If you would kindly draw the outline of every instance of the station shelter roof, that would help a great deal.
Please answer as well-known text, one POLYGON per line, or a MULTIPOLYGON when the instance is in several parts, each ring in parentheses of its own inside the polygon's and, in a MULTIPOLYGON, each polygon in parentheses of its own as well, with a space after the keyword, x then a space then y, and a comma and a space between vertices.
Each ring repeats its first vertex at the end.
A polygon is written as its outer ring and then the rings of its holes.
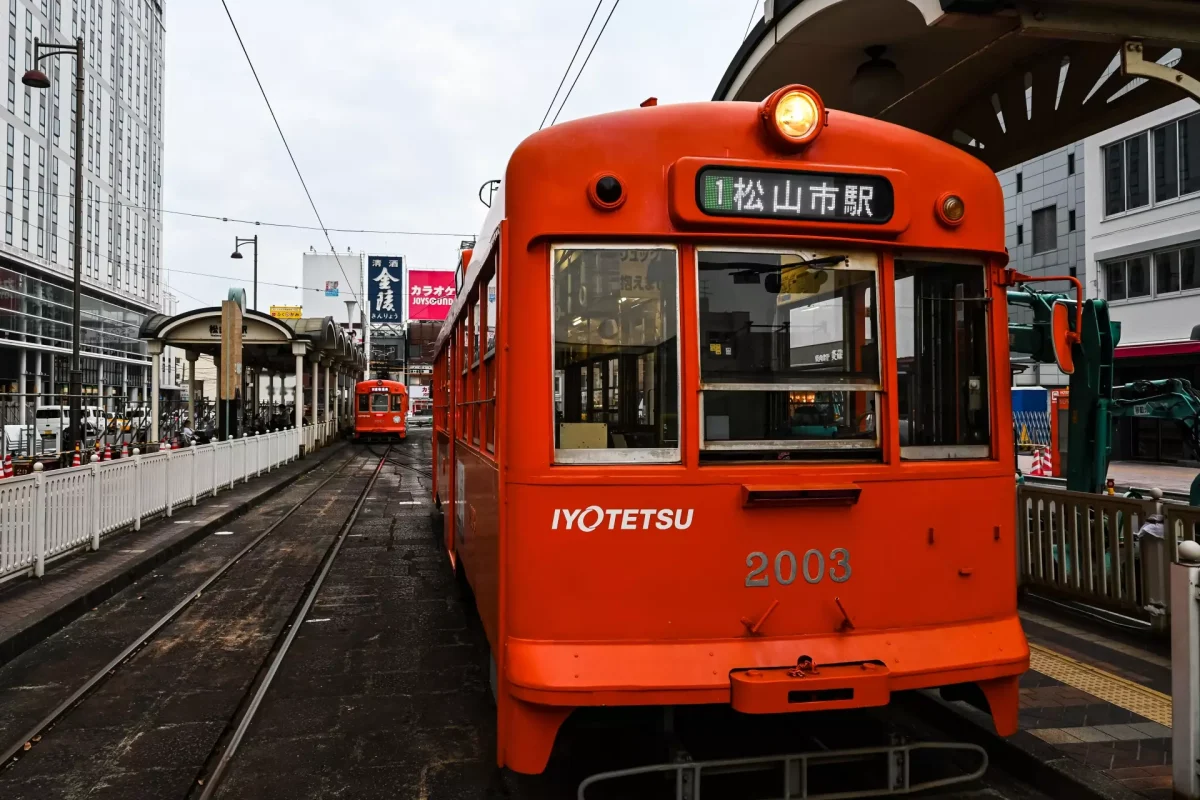
MULTIPOLYGON (((366 365, 362 349, 332 317, 318 317, 293 320, 281 320, 259 311, 247 310, 243 312, 243 363, 246 369, 260 369, 288 373, 295 369, 294 343, 303 343, 308 359, 320 354, 349 371, 361 371, 366 365)), ((139 332, 139 338, 192 352, 220 357, 222 313, 220 306, 187 311, 173 316, 153 315, 144 321, 139 332)))
POLYGON ((1200 77, 1200 3, 1190 0, 833 0, 766 0, 766 13, 747 36, 719 83, 713 99, 759 101, 781 86, 798 82, 815 88, 829 107, 881 118, 951 142, 979 157, 994 170, 1004 169, 1187 97, 1180 87, 1166 81, 1123 78, 1120 67, 1123 45, 1136 39, 1140 57, 1200 77))

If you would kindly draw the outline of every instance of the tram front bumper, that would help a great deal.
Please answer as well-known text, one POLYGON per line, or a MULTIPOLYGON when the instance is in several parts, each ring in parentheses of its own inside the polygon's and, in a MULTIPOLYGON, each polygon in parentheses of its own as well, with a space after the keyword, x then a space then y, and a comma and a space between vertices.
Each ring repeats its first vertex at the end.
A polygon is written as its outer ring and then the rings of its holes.
POLYGON ((526 702, 555 706, 729 704, 748 714, 886 705, 892 692, 1014 677, 1028 670, 1029 649, 1016 614, 1006 618, 935 627, 772 638, 749 637, 704 641, 613 642, 561 642, 509 638, 507 645, 506 677, 511 695, 526 702), (794 669, 801 657, 809 658, 818 671, 794 669))

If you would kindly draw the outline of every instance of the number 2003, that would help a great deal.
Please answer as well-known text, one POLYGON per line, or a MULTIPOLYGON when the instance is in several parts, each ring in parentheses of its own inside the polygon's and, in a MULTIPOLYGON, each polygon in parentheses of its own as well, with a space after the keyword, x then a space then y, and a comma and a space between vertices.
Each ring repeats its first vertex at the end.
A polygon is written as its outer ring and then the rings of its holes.
MULTIPOLYGON (((785 550, 778 553, 773 560, 773 569, 775 580, 780 585, 791 585, 800 573, 808 584, 817 584, 827 577, 835 583, 846 582, 852 575, 849 551, 844 548, 836 548, 829 554, 827 568, 826 555, 815 549, 808 550, 799 562, 791 551, 785 550)), ((770 576, 767 571, 771 561, 766 553, 757 550, 746 557, 746 565, 751 570, 745 579, 745 587, 765 587, 770 585, 770 576)))

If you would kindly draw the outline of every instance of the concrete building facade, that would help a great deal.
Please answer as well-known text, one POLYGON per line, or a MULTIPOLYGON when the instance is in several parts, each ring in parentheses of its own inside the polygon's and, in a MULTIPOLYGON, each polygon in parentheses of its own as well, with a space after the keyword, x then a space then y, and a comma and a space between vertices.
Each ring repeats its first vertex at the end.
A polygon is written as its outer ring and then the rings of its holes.
POLYGON ((144 399, 151 381, 149 357, 137 334, 142 321, 163 306, 162 195, 164 52, 163 0, 7 0, 8 61, 6 101, 0 103, 0 128, 6 135, 4 234, 0 242, 0 391, 23 410, 66 391, 72 338, 73 196, 78 184, 84 211, 81 320, 81 353, 85 395, 144 399), (33 65, 34 40, 73 44, 76 37, 84 38, 85 58, 83 176, 75 180, 74 57, 69 54, 44 59, 39 65, 53 83, 46 91, 23 86, 22 74, 33 65))
MULTIPOLYGON (((1012 267, 1023 273, 1035 276, 1068 275, 1083 278, 1085 262, 1085 170, 1084 147, 1082 142, 1058 149, 999 173, 1005 204, 1006 243, 1012 267)), ((1053 365, 1039 364, 1014 354, 1014 386, 1065 386, 1069 379, 1053 365)), ((1069 283, 1044 283, 1037 288, 1055 291, 1068 291, 1069 283)), ((1009 315, 1014 320, 1023 321, 1024 309, 1015 309, 1009 315)))
MULTIPOLYGON (((1200 387, 1200 104, 1186 99, 1084 140, 1087 206, 1092 210, 1085 241, 1088 295, 1106 298, 1112 318, 1122 324, 1121 339, 1116 352, 1114 379, 1119 384, 1141 379, 1184 378, 1200 387)), ((1188 452, 1174 423, 1145 419, 1121 420, 1114 446, 1116 457, 1175 462, 1194 462, 1198 455, 1188 452)))

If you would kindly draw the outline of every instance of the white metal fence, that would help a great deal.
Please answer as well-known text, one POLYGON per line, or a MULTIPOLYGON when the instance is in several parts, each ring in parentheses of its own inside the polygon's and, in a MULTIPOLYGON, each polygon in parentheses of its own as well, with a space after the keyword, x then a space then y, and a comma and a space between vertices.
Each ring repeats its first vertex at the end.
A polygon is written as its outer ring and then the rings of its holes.
POLYGON ((43 576, 46 562, 83 546, 98 549, 103 536, 130 528, 138 530, 145 519, 161 513, 171 516, 174 509, 191 504, 298 458, 301 444, 308 453, 329 442, 337 430, 334 423, 320 423, 303 427, 180 449, 0 480, 0 583, 22 575, 43 576))
POLYGON ((1161 500, 1161 492, 1153 491, 1150 500, 1067 491, 1063 489, 1025 484, 1019 487, 1017 523, 1019 580, 1022 585, 1045 589, 1068 598, 1148 621, 1155 629, 1165 630, 1170 615, 1169 574, 1181 541, 1195 541, 1200 533, 1200 509, 1161 500))

